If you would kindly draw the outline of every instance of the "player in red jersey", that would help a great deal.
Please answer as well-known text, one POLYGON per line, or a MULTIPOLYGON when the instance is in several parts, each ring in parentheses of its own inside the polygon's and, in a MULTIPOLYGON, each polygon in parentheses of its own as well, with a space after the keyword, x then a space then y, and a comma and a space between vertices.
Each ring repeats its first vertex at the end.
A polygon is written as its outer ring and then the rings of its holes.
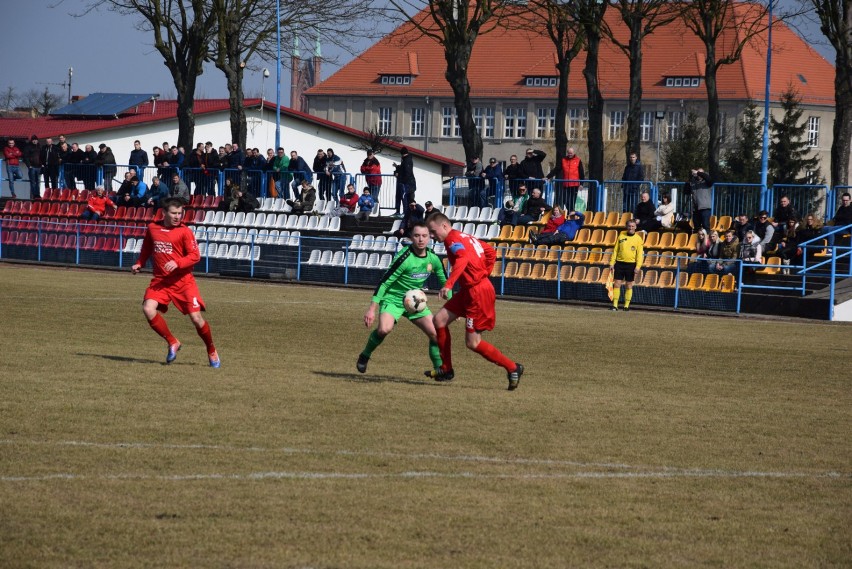
POLYGON ((220 368, 220 360, 214 345, 209 325, 201 316, 201 311, 206 310, 192 273, 192 268, 200 259, 197 243, 191 230, 182 224, 183 202, 180 198, 170 198, 163 201, 164 216, 162 221, 148 224, 138 262, 131 267, 132 274, 137 274, 151 257, 153 268, 153 278, 144 295, 142 310, 152 329, 165 339, 168 344, 166 363, 169 364, 175 360, 181 344, 172 334, 160 312, 165 313, 172 302, 180 312, 188 315, 206 346, 210 367, 220 368))
POLYGON ((442 299, 447 299, 454 284, 459 281, 460 291, 447 301, 433 318, 443 364, 439 371, 426 371, 426 375, 438 381, 448 381, 454 378, 451 355, 451 340, 448 325, 459 317, 465 317, 466 346, 488 360, 506 369, 509 381, 508 390, 517 389, 524 367, 508 358, 493 345, 482 339, 481 332, 493 329, 496 321, 495 308, 495 291, 489 279, 497 254, 490 245, 481 242, 472 236, 453 229, 449 220, 444 214, 436 213, 428 217, 427 224, 433 239, 444 243, 451 266, 451 274, 439 292, 442 299))

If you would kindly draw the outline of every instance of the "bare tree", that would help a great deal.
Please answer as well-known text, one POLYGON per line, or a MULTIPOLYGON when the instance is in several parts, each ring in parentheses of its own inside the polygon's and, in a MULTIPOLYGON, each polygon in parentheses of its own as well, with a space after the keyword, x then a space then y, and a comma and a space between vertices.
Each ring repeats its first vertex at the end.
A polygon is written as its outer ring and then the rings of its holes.
POLYGON ((643 39, 657 28, 667 24, 678 18, 680 11, 679 6, 666 0, 615 0, 614 6, 629 31, 629 38, 626 44, 619 40, 615 33, 607 33, 610 39, 629 59, 630 74, 626 138, 626 143, 624 147, 625 160, 629 160, 629 155, 634 151, 641 159, 641 122, 643 89, 642 84, 642 47, 643 39))
MULTIPOLYGON (((366 19, 353 17, 353 14, 367 14, 370 0, 346 0, 334 2, 309 2, 302 0, 281 3, 280 22, 275 0, 208 0, 216 21, 215 40, 211 48, 211 55, 216 67, 225 74, 229 96, 231 135, 233 141, 238 141, 244 148, 247 136, 246 119, 244 106, 243 73, 254 57, 267 61, 275 61, 277 56, 276 43, 277 26, 281 27, 283 37, 290 38, 309 35, 350 50, 354 39, 365 34, 364 26, 368 24, 366 19)), ((283 47, 284 52, 289 54, 292 42, 286 42, 283 47)))
POLYGON ((13 109, 18 98, 14 86, 10 85, 4 90, 0 94, 0 109, 9 110, 13 109))
POLYGON ((50 92, 46 86, 42 92, 35 89, 31 89, 25 92, 20 98, 21 105, 30 109, 40 116, 46 116, 53 110, 60 106, 64 99, 60 96, 50 92))
POLYGON ((475 125, 470 97, 470 84, 468 78, 468 68, 474 45, 479 36, 496 28, 508 0, 426 0, 425 6, 416 0, 388 0, 389 4, 405 19, 411 23, 416 31, 438 42, 443 48, 447 65, 445 76, 453 92, 455 108, 466 159, 470 161, 474 157, 481 157, 483 148, 482 140, 475 125))
POLYGON ((852 151, 852 0, 807 0, 815 9, 820 21, 820 29, 836 51, 835 66, 835 118, 833 130, 833 142, 831 150, 831 162, 830 171, 832 185, 845 185, 849 183, 849 164, 852 151))
POLYGON ((604 101, 600 87, 598 69, 599 55, 601 39, 607 33, 604 16, 609 3, 605 1, 593 0, 574 0, 576 15, 584 30, 586 45, 586 60, 583 72, 587 88, 589 119, 588 141, 589 149, 587 177, 594 180, 603 181, 604 177, 603 111, 604 101))
POLYGON ((767 29, 767 7, 757 2, 745 4, 732 0, 694 0, 684 4, 683 19, 687 27, 703 42, 705 49, 705 85, 708 99, 707 124, 709 131, 707 158, 710 174, 713 179, 721 179, 721 171, 719 163, 721 140, 720 132, 719 101, 716 77, 721 66, 732 64, 739 60, 745 47, 767 29))
POLYGON ((217 18, 209 9, 208 0, 106 0, 89 5, 87 13, 104 4, 112 11, 131 16, 140 16, 139 28, 153 33, 155 49, 159 52, 171 74, 177 93, 178 146, 193 147, 195 127, 194 104, 197 79, 203 72, 203 64, 209 57, 209 47, 217 18))
POLYGON ((382 133, 377 127, 372 127, 363 133, 365 134, 359 138, 350 146, 358 150, 367 151, 371 150, 376 154, 380 154, 388 147, 392 144, 402 142, 402 138, 397 136, 393 136, 382 133))

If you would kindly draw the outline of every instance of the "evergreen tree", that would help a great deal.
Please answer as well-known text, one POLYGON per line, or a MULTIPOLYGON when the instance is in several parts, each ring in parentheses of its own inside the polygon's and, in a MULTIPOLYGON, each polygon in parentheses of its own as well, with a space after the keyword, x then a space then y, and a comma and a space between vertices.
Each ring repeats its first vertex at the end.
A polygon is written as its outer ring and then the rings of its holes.
POLYGON ((769 147, 769 170, 768 175, 770 184, 791 184, 798 185, 819 183, 821 176, 819 169, 819 160, 815 154, 811 155, 805 135, 807 126, 805 122, 801 122, 803 111, 800 106, 800 97, 791 85, 782 96, 781 103, 784 113, 780 121, 770 117, 770 126, 772 137, 769 147), (808 176, 808 171, 813 172, 813 176, 808 176))
POLYGON ((762 124, 759 111, 753 101, 749 101, 744 109, 742 119, 739 123, 739 131, 736 144, 726 152, 723 174, 726 181, 734 183, 760 183, 761 173, 762 129, 762 124))
POLYGON ((673 140, 666 142, 664 150, 664 169, 669 180, 685 181, 689 178, 690 170, 701 167, 707 170, 707 147, 709 135, 706 126, 700 123, 698 115, 691 111, 687 115, 684 123, 677 137, 673 140))

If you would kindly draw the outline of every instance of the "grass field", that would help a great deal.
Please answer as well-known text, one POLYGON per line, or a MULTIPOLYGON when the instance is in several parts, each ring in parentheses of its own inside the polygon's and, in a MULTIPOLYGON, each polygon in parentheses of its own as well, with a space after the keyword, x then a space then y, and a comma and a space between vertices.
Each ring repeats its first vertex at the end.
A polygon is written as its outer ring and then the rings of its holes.
POLYGON ((634 310, 628 313, 555 305, 498 301, 498 328, 485 336, 527 368, 518 391, 507 392, 504 371, 464 350, 461 325, 453 324, 456 380, 444 386, 421 376, 429 364, 424 336, 404 322, 376 352, 364 376, 353 367, 367 335, 362 319, 369 291, 198 279, 224 367, 209 369, 202 344, 188 320, 171 309, 166 318, 185 346, 174 365, 164 366, 165 344, 145 325, 139 304, 149 276, 0 265, 0 296, 3 346, 0 358, 0 567, 685 567, 849 567, 852 563, 852 373, 848 370, 852 328, 837 324, 706 317, 634 310))

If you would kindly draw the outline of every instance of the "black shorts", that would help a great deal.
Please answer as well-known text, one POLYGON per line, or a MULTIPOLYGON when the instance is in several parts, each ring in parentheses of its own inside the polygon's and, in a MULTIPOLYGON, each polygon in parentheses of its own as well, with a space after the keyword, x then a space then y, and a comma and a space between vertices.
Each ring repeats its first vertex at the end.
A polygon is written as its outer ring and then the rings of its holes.
POLYGON ((623 281, 632 283, 634 280, 636 266, 635 263, 622 262, 618 261, 614 264, 613 273, 613 277, 615 281, 623 281))

